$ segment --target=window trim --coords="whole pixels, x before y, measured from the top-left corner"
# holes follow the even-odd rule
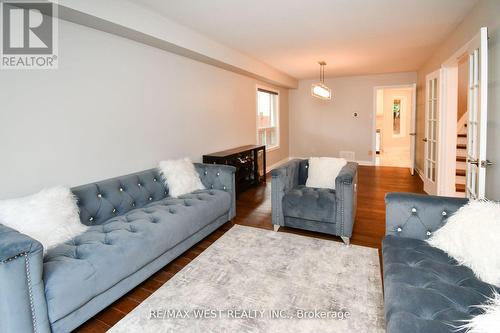
[[[280,148],[280,143],[281,139],[280,134],[280,93],[278,89],[263,85],[257,83],[255,93],[255,99],[256,103],[255,114],[256,124],[255,122],[256,143],[259,144],[259,133],[258,122],[259,118],[258,99],[258,94],[259,90],[272,94],[274,94],[277,96],[276,101],[276,123],[277,141],[276,145],[270,147],[266,144],[266,153]]]

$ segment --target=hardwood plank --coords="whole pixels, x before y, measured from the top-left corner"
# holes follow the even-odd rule
[[[272,230],[271,215],[271,180],[268,175],[267,182],[241,193],[237,199],[237,215],[232,221],[225,224],[156,273],[140,285],[131,291],[77,329],[77,332],[101,333],[107,330],[140,303],[166,282],[192,260],[206,249],[235,224],[243,225]],[[351,243],[380,249],[382,240],[385,234],[385,195],[389,192],[409,192],[424,193],[422,181],[417,175],[411,176],[408,168],[360,166],[358,170],[358,205]],[[290,228],[282,227],[279,231],[341,242],[340,237]]]

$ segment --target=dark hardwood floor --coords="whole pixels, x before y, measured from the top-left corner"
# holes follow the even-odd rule
[[[172,262],[84,324],[75,331],[80,332],[105,332],[160,287],[234,225],[236,224],[272,230],[271,217],[271,181],[268,176],[268,182],[240,194],[237,200],[237,216],[233,221],[225,224],[213,233],[198,243]],[[423,193],[423,185],[421,180],[417,175],[411,176],[407,168],[360,166],[358,176],[358,202],[355,225],[351,242],[357,245],[379,248],[385,233],[385,210],[384,197],[387,192],[410,192]],[[280,232],[287,232],[336,241],[341,241],[339,237],[289,228],[280,228]]]

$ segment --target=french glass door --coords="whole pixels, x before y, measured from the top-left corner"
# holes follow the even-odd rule
[[[438,154],[439,132],[440,95],[440,70],[426,75],[426,104],[425,127],[425,138],[423,139],[425,151],[424,168],[424,191],[429,194],[437,195],[438,167]]]
[[[470,43],[468,49],[469,61],[468,106],[467,141],[466,186],[466,195],[468,198],[481,199],[485,198],[486,173],[486,169],[490,162],[486,159],[487,127],[487,113],[488,61],[487,28],[482,27],[480,32]]]

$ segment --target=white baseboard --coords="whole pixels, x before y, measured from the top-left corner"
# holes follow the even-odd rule
[[[366,166],[373,166],[374,164],[374,162],[372,161],[354,160],[356,161],[349,161],[351,162],[355,162],[359,164],[359,165]],[[309,156],[307,157],[289,157],[288,161],[289,160],[296,159],[308,159],[309,157]]]

